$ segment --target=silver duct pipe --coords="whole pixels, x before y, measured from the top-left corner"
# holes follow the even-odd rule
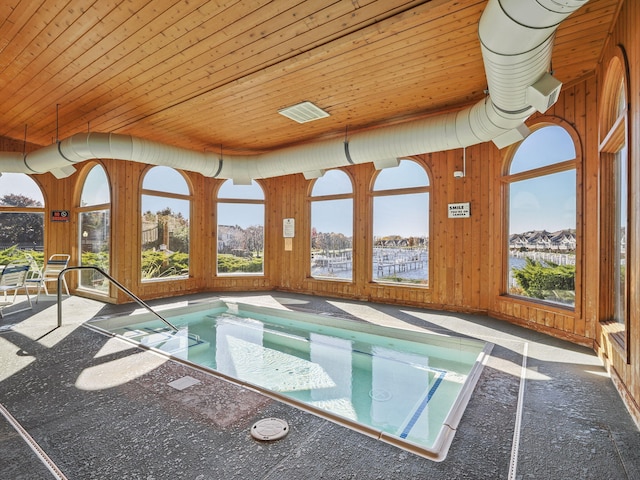
[[[529,131],[523,123],[537,110],[544,113],[557,99],[561,84],[548,73],[554,37],[558,24],[589,0],[489,0],[479,24],[479,35],[489,90],[488,97],[466,109],[390,127],[354,134],[345,142],[338,140],[321,141],[254,156],[226,156],[222,158],[212,153],[195,152],[126,135],[98,133],[78,134],[27,155],[20,153],[0,153],[0,171],[26,173],[52,172],[58,179],[70,175],[75,170],[72,164],[95,158],[111,158],[172,167],[218,178],[233,179],[235,183],[247,183],[255,179],[302,173],[309,178],[320,176],[325,169],[374,161],[376,167],[392,165],[401,157],[460,148],[493,140],[498,149],[525,138]]]

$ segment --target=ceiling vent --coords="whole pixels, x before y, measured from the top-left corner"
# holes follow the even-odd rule
[[[330,114],[310,102],[307,101],[279,110],[278,113],[299,123],[304,123],[324,118],[329,116]]]

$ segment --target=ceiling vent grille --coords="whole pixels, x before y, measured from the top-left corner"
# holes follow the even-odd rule
[[[299,123],[304,123],[324,118],[329,116],[330,114],[310,102],[307,101],[279,110],[278,113]]]

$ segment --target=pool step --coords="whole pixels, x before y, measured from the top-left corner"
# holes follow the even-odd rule
[[[166,327],[154,328],[147,327],[134,329],[128,327],[120,334],[126,338],[133,340],[145,346],[163,351],[172,355],[181,356],[180,353],[186,353],[193,354],[209,348],[210,343],[201,339],[198,335],[192,334],[182,330],[176,332]]]

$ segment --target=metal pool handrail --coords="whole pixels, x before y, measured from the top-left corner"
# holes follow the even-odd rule
[[[62,323],[62,306],[61,295],[62,279],[67,272],[71,270],[93,270],[97,271],[104,276],[123,292],[127,294],[141,306],[145,308],[173,330],[178,333],[179,329],[160,315],[141,299],[119,282],[99,267],[91,266],[68,266],[59,272],[57,282],[57,299],[58,307],[57,311],[58,323],[58,327],[61,327]]]

